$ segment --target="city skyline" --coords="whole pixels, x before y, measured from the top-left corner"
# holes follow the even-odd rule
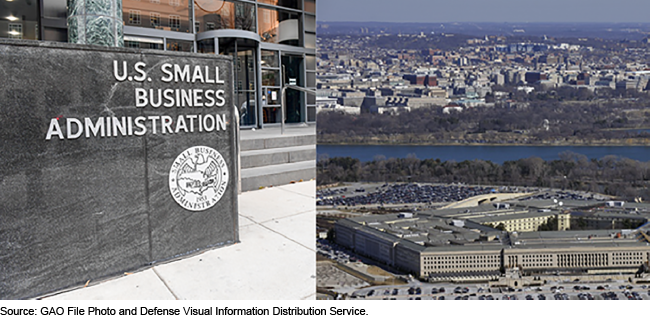
[[[579,23],[592,22],[619,23],[650,23],[650,17],[646,14],[650,9],[650,2],[635,0],[608,1],[600,0],[572,0],[568,1],[550,0],[542,4],[533,1],[499,0],[488,1],[472,0],[460,0],[452,2],[421,0],[408,0],[399,2],[399,5],[391,5],[393,1],[383,0],[331,0],[318,2],[318,21],[335,22],[413,22],[417,23],[436,22],[444,23],[455,22],[472,22],[535,23],[546,22],[550,23],[571,22]]]

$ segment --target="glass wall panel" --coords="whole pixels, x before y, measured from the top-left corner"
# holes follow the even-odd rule
[[[68,40],[67,29],[57,28],[53,28],[45,27],[44,29],[43,40],[48,41],[63,42],[67,42]]]
[[[214,39],[206,39],[197,42],[197,52],[200,53],[215,53],[215,44]]]
[[[304,79],[303,74],[304,70],[302,64],[303,57],[299,56],[284,55],[281,57],[284,73],[284,83],[286,83],[304,87]],[[296,90],[288,89],[286,91],[286,123],[298,123],[302,121],[304,116],[304,105],[305,100],[302,92]]]
[[[4,1],[0,0],[0,38],[23,39],[27,39],[38,40],[40,32],[38,23],[39,19],[38,6],[38,1]]]
[[[305,33],[304,47],[310,49],[315,49],[316,47],[316,34],[314,33]]]
[[[122,0],[123,6],[123,17],[125,26],[134,26],[181,32],[192,32],[190,24],[190,19],[189,0]]]
[[[301,6],[302,0],[258,0],[258,2],[279,6],[295,9],[301,9]]]
[[[308,72],[306,73],[307,79],[307,87],[316,87],[316,76],[314,72]]]
[[[279,71],[273,70],[269,70],[263,69],[262,72],[262,85],[267,86],[280,86]]]
[[[304,0],[305,9],[303,9],[307,12],[314,13],[315,15],[316,11],[316,7],[315,0]]]
[[[283,44],[296,46],[300,46],[300,37],[301,31],[300,14],[288,11],[279,10],[260,7],[258,19],[259,34],[263,42]]]
[[[261,61],[262,67],[278,68],[279,66],[279,55],[277,51],[275,51],[261,50]]]
[[[163,39],[159,38],[152,38],[136,36],[124,36],[124,46],[126,47],[140,49],[147,49],[164,50]]]
[[[265,106],[269,105],[273,105],[280,106],[281,104],[281,89],[277,88],[266,88],[264,92],[264,99],[263,101]]]
[[[312,15],[305,15],[305,31],[308,32],[316,32],[316,17]]]
[[[193,41],[188,41],[172,39],[167,39],[166,42],[168,51],[175,51],[190,52],[194,52],[194,45]]]
[[[280,123],[281,113],[281,109],[278,105],[277,107],[265,107],[263,110],[263,122],[267,124],[270,123]]]
[[[50,18],[67,18],[67,0],[43,0],[43,16]]]
[[[256,18],[255,11],[255,5],[249,3],[229,1],[203,1],[195,0],[195,15],[196,19],[195,26],[198,32],[223,29],[234,29],[255,32],[256,30],[255,22]]]
[[[316,70],[316,57],[312,55],[306,55],[305,59],[306,65],[306,69],[309,70]]]
[[[257,52],[256,43],[245,39],[223,38],[219,38],[219,54],[232,56],[233,60],[235,96],[235,105],[239,108],[241,117],[240,122],[240,126],[253,126],[257,124],[257,115],[258,109],[256,89],[256,77],[258,68],[257,61]]]
[[[307,107],[307,121],[310,122],[315,122],[316,120],[316,108],[314,107]]]
[[[279,51],[261,50],[262,86],[263,98],[262,102],[263,108],[263,123],[280,123],[281,115],[280,117],[281,92],[280,87],[281,83],[280,72]]]

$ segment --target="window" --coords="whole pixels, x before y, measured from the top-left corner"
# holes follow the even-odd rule
[[[130,10],[129,13],[129,24],[138,25],[142,24],[141,23],[140,12],[139,10]]]
[[[180,28],[180,16],[176,15],[170,15],[169,20],[169,27],[174,31],[178,31]]]
[[[195,6],[195,15],[196,21],[200,22],[202,27],[205,27],[205,30],[200,30],[200,32],[212,30],[225,29],[235,29],[256,32],[256,16],[255,5],[249,3],[224,0],[222,6],[216,11],[205,11],[210,9],[203,8],[200,4]]]
[[[316,7],[315,0],[305,0],[304,2],[305,8],[304,8],[306,12],[316,13]]]
[[[285,44],[289,45],[300,46],[301,24],[301,18],[300,14],[294,12],[260,7],[259,11],[258,32],[263,42]]]
[[[188,41],[172,39],[168,38],[167,41],[167,50],[170,51],[194,52],[194,45],[193,41]]]
[[[51,0],[47,1],[43,1],[42,12],[43,12],[43,16],[47,17],[58,18],[66,18],[67,16],[66,0]]]
[[[179,0],[175,1],[163,0],[121,0],[123,7],[123,17],[125,26],[126,25],[181,32],[194,33],[193,26],[190,17],[190,9],[189,0]],[[174,19],[169,20],[170,15],[174,16]]]
[[[23,39],[23,33],[22,24],[10,23],[8,25],[8,34],[10,39]]]
[[[302,1],[298,0],[285,0],[281,1],[277,0],[259,0],[259,2],[279,6],[283,6],[289,8],[297,9],[301,9],[301,7]]]
[[[159,27],[160,25],[160,15],[161,14],[152,12],[151,14],[150,12],[150,22],[152,27]]]

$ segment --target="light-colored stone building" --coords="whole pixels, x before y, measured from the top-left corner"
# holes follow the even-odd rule
[[[603,273],[635,273],[643,263],[647,265],[650,255],[650,246],[639,239],[635,231],[621,230],[559,231],[509,233],[490,228],[470,220],[459,221],[454,219],[437,217],[429,213],[417,213],[412,215],[396,214],[366,216],[341,220],[335,225],[336,242],[383,263],[412,273],[422,278],[443,274],[466,275],[494,274],[516,268],[528,274],[547,274],[555,272],[578,274]]]

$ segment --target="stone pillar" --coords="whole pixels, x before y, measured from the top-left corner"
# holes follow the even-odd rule
[[[68,39],[69,43],[89,44],[116,47],[123,47],[123,31],[122,8],[122,0],[67,0],[68,16],[67,20],[68,28]]]

